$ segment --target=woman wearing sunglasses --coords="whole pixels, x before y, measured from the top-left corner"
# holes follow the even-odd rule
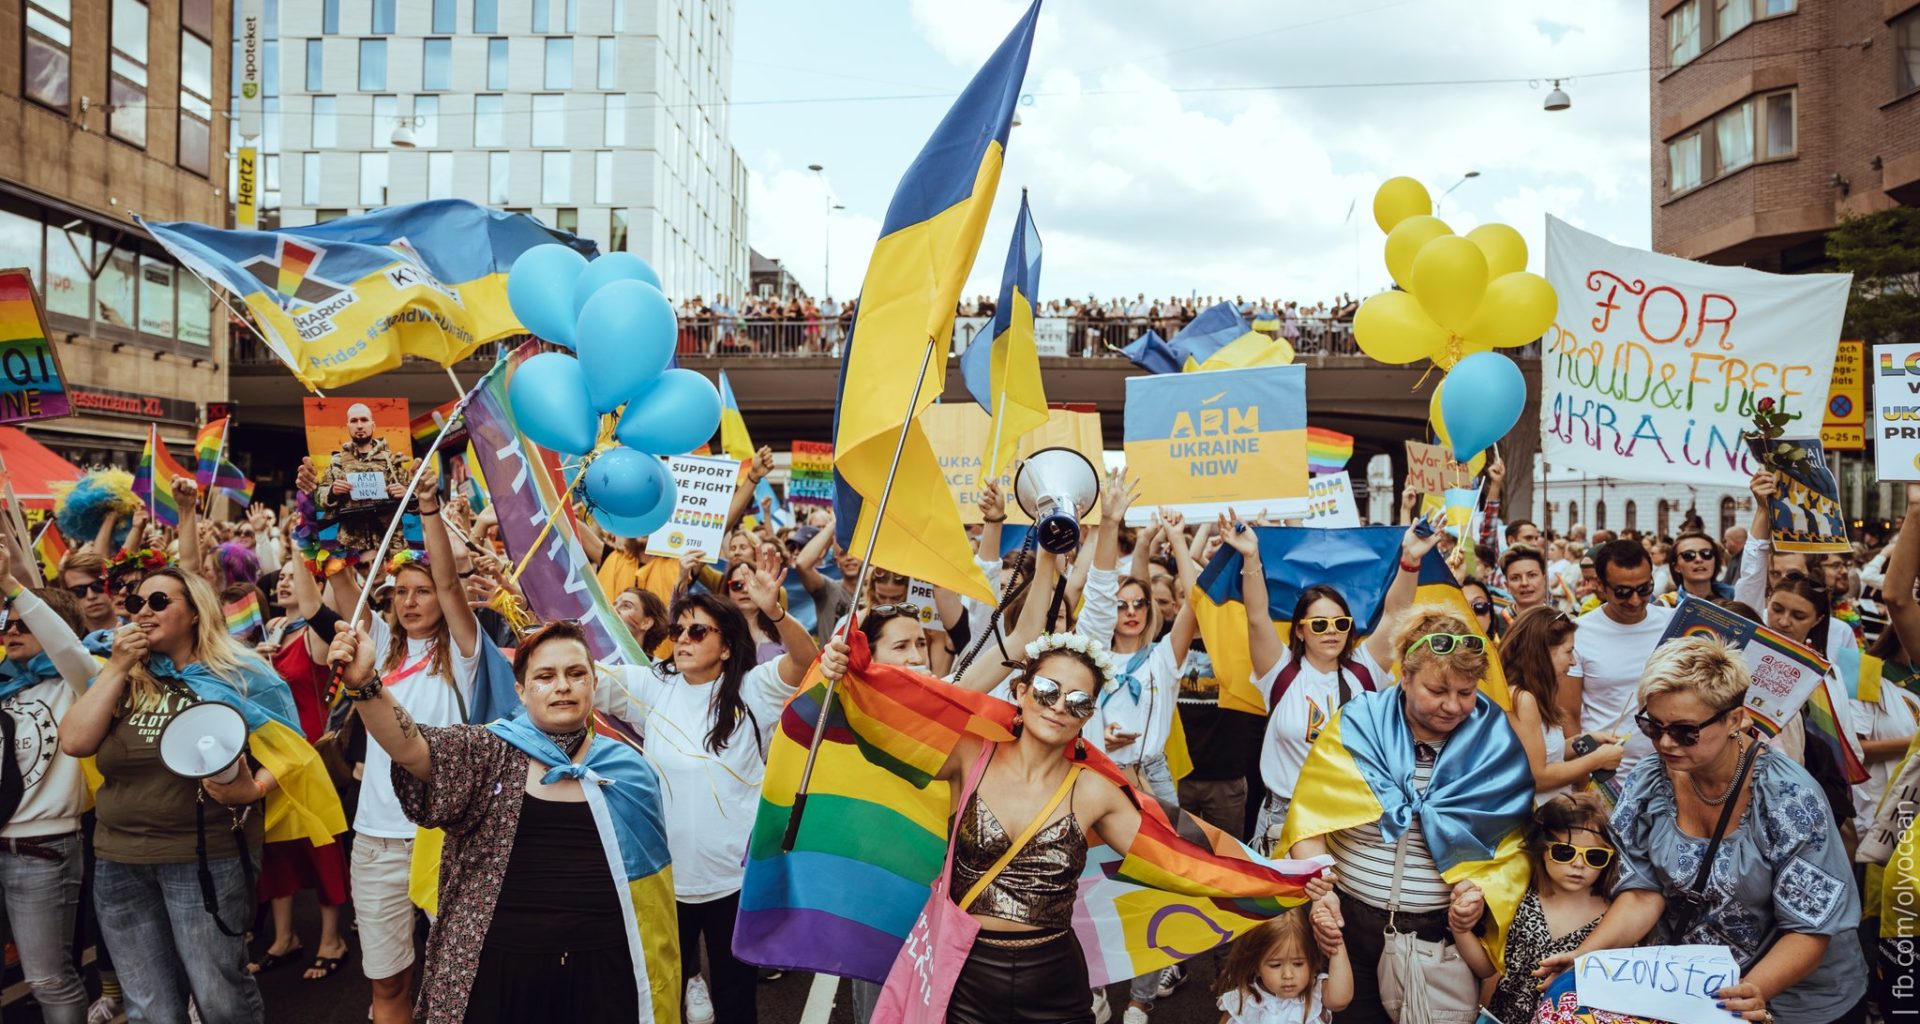
[[[758,805],[769,740],[784,705],[818,653],[811,633],[778,604],[787,571],[771,561],[746,575],[747,592],[756,613],[770,619],[785,653],[762,663],[745,614],[733,600],[707,592],[684,595],[671,606],[668,636],[673,645],[672,660],[647,666],[624,666],[599,690],[597,705],[632,725],[642,735],[648,758],[662,777],[667,836],[672,858],[683,973],[687,983],[686,1020],[725,1024],[756,1024],[756,970],[733,957],[732,940],[748,838]],[[712,984],[700,979],[702,939]]]
[[[1631,946],[1643,941],[1727,945],[1741,966],[1740,983],[1717,993],[1726,1010],[1741,1020],[1817,1024],[1864,1021],[1867,979],[1864,958],[1855,934],[1861,910],[1852,865],[1819,787],[1799,764],[1755,739],[1743,704],[1751,677],[1740,653],[1711,638],[1691,637],[1663,643],[1645,664],[1635,723],[1653,742],[1658,758],[1645,758],[1628,776],[1612,820],[1619,839],[1620,878],[1610,910],[1578,949],[1547,958],[1542,975],[1565,969],[1582,952]]]
[[[1720,580],[1723,562],[1720,545],[1704,532],[1688,531],[1680,534],[1671,545],[1673,590],[1666,590],[1656,583],[1656,603],[1669,606],[1676,605],[1681,598],[1687,596],[1710,601],[1734,597],[1733,586]]]
[[[1256,823],[1253,845],[1264,853],[1272,850],[1308,750],[1339,708],[1358,694],[1390,686],[1389,669],[1395,659],[1391,636],[1382,628],[1363,641],[1357,636],[1347,600],[1334,585],[1316,584],[1303,589],[1296,603],[1284,644],[1268,612],[1268,591],[1256,533],[1230,512],[1218,524],[1216,534],[1242,557],[1241,591],[1246,610],[1255,689],[1262,695],[1267,714],[1266,732],[1260,748],[1260,773],[1267,792]],[[1421,536],[1412,528],[1403,535],[1398,572],[1383,603],[1380,622],[1388,622],[1413,603],[1421,560],[1440,542],[1441,530]]]
[[[1587,734],[1598,744],[1588,753],[1567,758],[1566,711],[1560,700],[1560,685],[1573,662],[1577,621],[1568,614],[1552,607],[1536,607],[1522,611],[1499,648],[1499,658],[1510,688],[1509,719],[1528,757],[1536,789],[1536,801],[1543,804],[1583,782],[1595,772],[1618,768],[1626,750],[1613,734]]]

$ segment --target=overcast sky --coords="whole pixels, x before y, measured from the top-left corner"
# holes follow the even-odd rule
[[[1344,292],[1367,295],[1388,284],[1369,201],[1379,182],[1398,173],[1416,176],[1437,195],[1472,169],[1482,173],[1453,192],[1439,212],[1459,232],[1486,221],[1509,222],[1535,244],[1530,268],[1539,271],[1544,213],[1628,245],[1649,244],[1646,4],[1614,0],[1548,5],[1522,0],[1046,0],[1000,189],[968,293],[996,292],[1021,187],[1027,187],[1045,252],[1040,296],[1240,294],[1313,302]],[[731,136],[751,172],[749,241],[763,254],[784,260],[810,293],[820,294],[827,199],[815,162],[843,210],[831,215],[832,293],[856,293],[893,186],[955,95],[1027,7],[1020,0],[737,0]],[[1570,111],[1546,113],[1541,105],[1556,76],[1574,100]]]

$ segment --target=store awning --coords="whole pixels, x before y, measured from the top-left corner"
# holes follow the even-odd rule
[[[21,504],[26,508],[52,509],[54,501],[54,487],[56,483],[77,481],[82,474],[79,469],[53,451],[28,437],[16,427],[0,427],[0,458],[4,458],[5,472],[0,478],[10,483]]]

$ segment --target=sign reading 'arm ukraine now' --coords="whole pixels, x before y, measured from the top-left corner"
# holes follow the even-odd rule
[[[1172,507],[1191,519],[1216,516],[1231,508],[1246,519],[1265,514],[1283,519],[1304,517],[1308,512],[1305,369],[1299,366],[1270,366],[1241,369],[1128,377],[1124,421],[1125,452],[1129,473],[1140,480],[1141,494],[1128,515],[1128,524],[1146,524],[1160,506]]]

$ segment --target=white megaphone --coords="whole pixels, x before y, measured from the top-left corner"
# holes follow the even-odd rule
[[[1077,451],[1067,447],[1048,447],[1035,452],[1022,463],[1014,482],[1015,498],[1022,511],[1031,518],[1039,547],[1051,553],[1071,553],[1081,544],[1080,520],[1092,511],[1099,494],[1100,480],[1096,469],[1086,457]]]
[[[247,736],[246,722],[237,710],[225,704],[209,701],[190,706],[176,715],[162,730],[159,741],[159,755],[164,766],[176,775],[192,779],[210,778],[221,784],[232,782],[241,770],[240,758]]]

